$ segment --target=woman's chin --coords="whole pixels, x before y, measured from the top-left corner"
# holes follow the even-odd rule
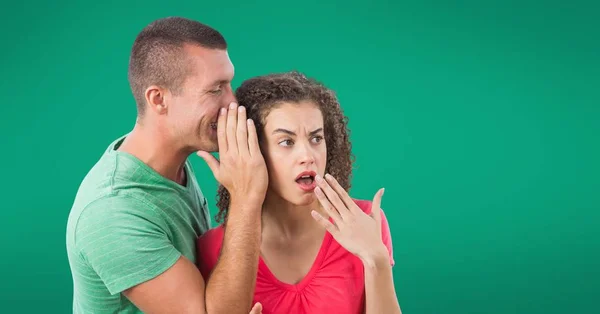
[[[307,194],[305,194],[299,197],[294,200],[293,204],[299,206],[307,206],[313,204],[317,199],[315,195],[311,193]]]
[[[307,192],[303,192],[299,193],[296,191],[285,191],[289,193],[278,193],[280,199],[292,205],[297,206],[308,206],[314,204],[316,201],[318,204],[318,199],[314,193]]]

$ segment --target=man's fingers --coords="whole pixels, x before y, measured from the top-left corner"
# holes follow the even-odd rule
[[[342,221],[342,219],[338,212],[331,204],[323,192],[320,187],[316,187],[314,191],[317,198],[328,215],[333,219],[335,224],[339,226]]]
[[[311,213],[312,216],[317,222],[320,225],[333,235],[335,235],[336,234],[338,230],[336,226],[332,224],[329,220],[325,219],[324,217],[314,210],[312,210]]]
[[[247,119],[247,123],[248,141],[249,152],[251,156],[261,154],[260,149],[258,142],[256,127],[252,119]]]
[[[236,139],[237,119],[237,103],[231,103],[228,111],[226,128],[228,151],[234,153],[238,153],[238,147],[237,149],[238,144]]]
[[[227,152],[228,149],[227,142],[226,127],[227,123],[227,109],[225,108],[221,108],[219,114],[217,124],[217,133],[218,139],[219,153],[223,153]]]
[[[383,188],[379,190],[378,191],[375,195],[372,202],[372,207],[370,216],[374,218],[377,222],[379,227],[381,226],[381,200],[385,189]]]
[[[220,164],[218,160],[208,152],[204,151],[198,151],[197,154],[200,157],[205,160],[205,161],[213,173],[213,174],[217,180],[218,178],[219,166]]]
[[[341,200],[350,211],[355,212],[360,211],[360,209],[344,189],[339,183],[332,175],[326,173],[325,178],[325,179],[336,193]]]
[[[249,154],[248,141],[247,128],[246,115],[246,111],[245,107],[241,106],[238,109],[237,125],[236,136],[237,140],[238,150],[242,156],[246,156]]]
[[[341,200],[338,195],[324,179],[318,175],[316,177],[317,184],[322,190],[325,194],[327,198],[333,206],[339,213],[343,217],[348,214],[348,209],[344,203]]]
[[[250,312],[250,314],[261,314],[262,312],[262,307],[261,303],[257,302],[253,307]]]

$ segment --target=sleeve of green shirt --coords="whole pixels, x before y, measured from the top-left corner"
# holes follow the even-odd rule
[[[82,258],[97,274],[109,291],[113,295],[158,276],[172,266],[181,255],[169,239],[164,218],[156,208],[139,197],[119,194],[108,196],[93,202],[86,207],[79,218],[75,234],[75,246]]]

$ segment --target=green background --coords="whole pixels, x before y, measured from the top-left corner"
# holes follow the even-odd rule
[[[600,286],[600,94],[600,6],[590,1],[541,1],[537,4],[518,1],[417,1],[413,3],[377,0],[372,2],[332,1],[306,1],[283,4],[278,1],[132,1],[120,2],[30,1],[6,3],[0,15],[1,43],[2,147],[2,195],[0,217],[3,246],[0,271],[0,313],[67,313],[71,311],[72,285],[65,249],[65,223],[79,182],[114,138],[131,130],[135,119],[135,106],[127,81],[128,52],[137,33],[148,23],[157,18],[176,15],[197,19],[219,29],[227,39],[236,69],[235,88],[244,79],[261,74],[297,69],[326,83],[337,92],[349,120],[357,162],[352,196],[370,199],[379,187],[386,187],[383,203],[391,225],[396,258],[395,283],[404,313],[596,313]],[[213,211],[216,182],[201,158],[191,157]]]

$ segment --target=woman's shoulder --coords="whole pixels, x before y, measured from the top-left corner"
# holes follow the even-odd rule
[[[205,280],[207,280],[212,270],[215,266],[220,252],[223,240],[224,231],[221,225],[206,232],[197,239],[196,247],[197,249],[197,265]]]
[[[222,242],[224,234],[224,230],[223,225],[220,225],[216,227],[209,230],[200,236],[197,240],[199,246],[213,246],[218,244],[219,245],[219,247]]]
[[[204,259],[209,259],[209,260],[217,258],[223,242],[224,234],[224,230],[222,225],[217,227],[213,228],[201,235],[197,240],[197,251],[198,256]]]

